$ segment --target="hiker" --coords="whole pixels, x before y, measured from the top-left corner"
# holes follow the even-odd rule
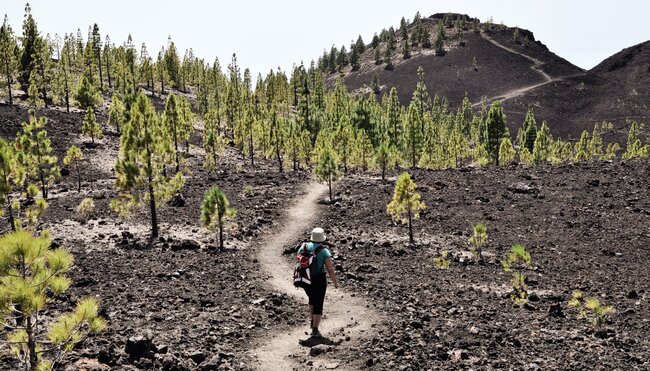
[[[314,254],[312,266],[311,283],[303,287],[309,299],[309,316],[311,323],[311,337],[322,337],[318,328],[321,320],[327,284],[326,270],[333,283],[335,288],[338,289],[339,285],[333,266],[332,254],[325,244],[326,236],[322,228],[314,228],[311,233],[310,242],[303,244],[298,251],[300,255],[306,248],[305,252]]]

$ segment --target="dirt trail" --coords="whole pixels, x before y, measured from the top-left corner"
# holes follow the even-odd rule
[[[271,334],[260,342],[260,346],[251,352],[256,361],[255,367],[259,370],[280,370],[287,371],[299,368],[299,364],[293,358],[306,355],[309,349],[298,344],[298,339],[307,339],[308,320],[305,291],[294,288],[291,279],[292,267],[281,254],[285,246],[296,243],[313,227],[313,222],[319,213],[317,201],[326,194],[327,187],[311,181],[306,188],[307,193],[296,198],[287,211],[282,227],[270,235],[264,249],[259,254],[260,265],[269,277],[268,283],[275,289],[292,296],[305,307],[304,325],[277,333]],[[321,328],[324,337],[334,340],[349,336],[353,342],[370,333],[373,324],[378,322],[379,317],[373,310],[368,308],[364,299],[347,292],[343,289],[335,290],[333,285],[328,285]],[[345,370],[347,366],[332,358],[326,353],[313,359],[313,369],[336,366],[336,370]],[[342,346],[350,343],[344,342]]]
[[[553,82],[562,80],[565,78],[578,76],[584,74],[581,73],[553,78],[549,74],[542,70],[541,66],[545,64],[545,62],[520,52],[501,44],[484,33],[480,32],[481,37],[498,47],[509,52],[523,57],[534,63],[530,68],[538,73],[543,77],[544,81],[539,83],[534,84],[511,90],[493,97],[487,99],[487,104],[498,99],[502,101],[514,98],[520,96],[529,91]],[[473,107],[481,106],[483,102],[473,103]]]

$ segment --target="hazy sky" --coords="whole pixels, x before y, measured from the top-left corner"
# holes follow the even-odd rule
[[[591,1],[581,0],[557,0],[533,1],[511,0],[496,1],[474,0],[423,0],[375,1],[335,0],[313,2],[296,0],[252,1],[144,0],[31,0],[32,12],[38,23],[40,32],[52,34],[74,32],[80,27],[85,37],[89,24],[98,23],[102,36],[108,33],[115,44],[121,44],[130,32],[138,49],[144,41],[154,56],[171,35],[181,54],[187,48],[192,47],[196,55],[212,62],[216,55],[225,69],[234,51],[242,67],[250,67],[254,76],[279,66],[287,71],[295,63],[303,61],[307,64],[322,54],[323,49],[344,44],[349,47],[350,42],[360,34],[368,44],[374,32],[393,25],[397,26],[402,15],[411,20],[418,9],[424,17],[440,12],[459,12],[485,20],[492,16],[495,22],[529,29],[554,52],[581,67],[589,69],[610,55],[624,48],[650,39],[650,0]],[[2,0],[1,12],[7,13],[15,33],[22,33],[21,27],[24,11],[24,1]]]

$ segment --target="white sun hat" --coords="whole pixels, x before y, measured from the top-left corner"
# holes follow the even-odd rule
[[[323,242],[326,240],[326,236],[323,229],[318,227],[312,230],[311,235],[311,242],[314,242],[318,243]]]

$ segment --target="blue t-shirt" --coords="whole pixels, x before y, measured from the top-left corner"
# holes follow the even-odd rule
[[[333,256],[327,247],[323,247],[315,257],[313,263],[314,270],[312,274],[325,274],[325,260]],[[307,245],[307,251],[314,253],[313,252],[321,245],[320,243],[309,242]],[[302,251],[303,247],[299,248],[299,252]]]

